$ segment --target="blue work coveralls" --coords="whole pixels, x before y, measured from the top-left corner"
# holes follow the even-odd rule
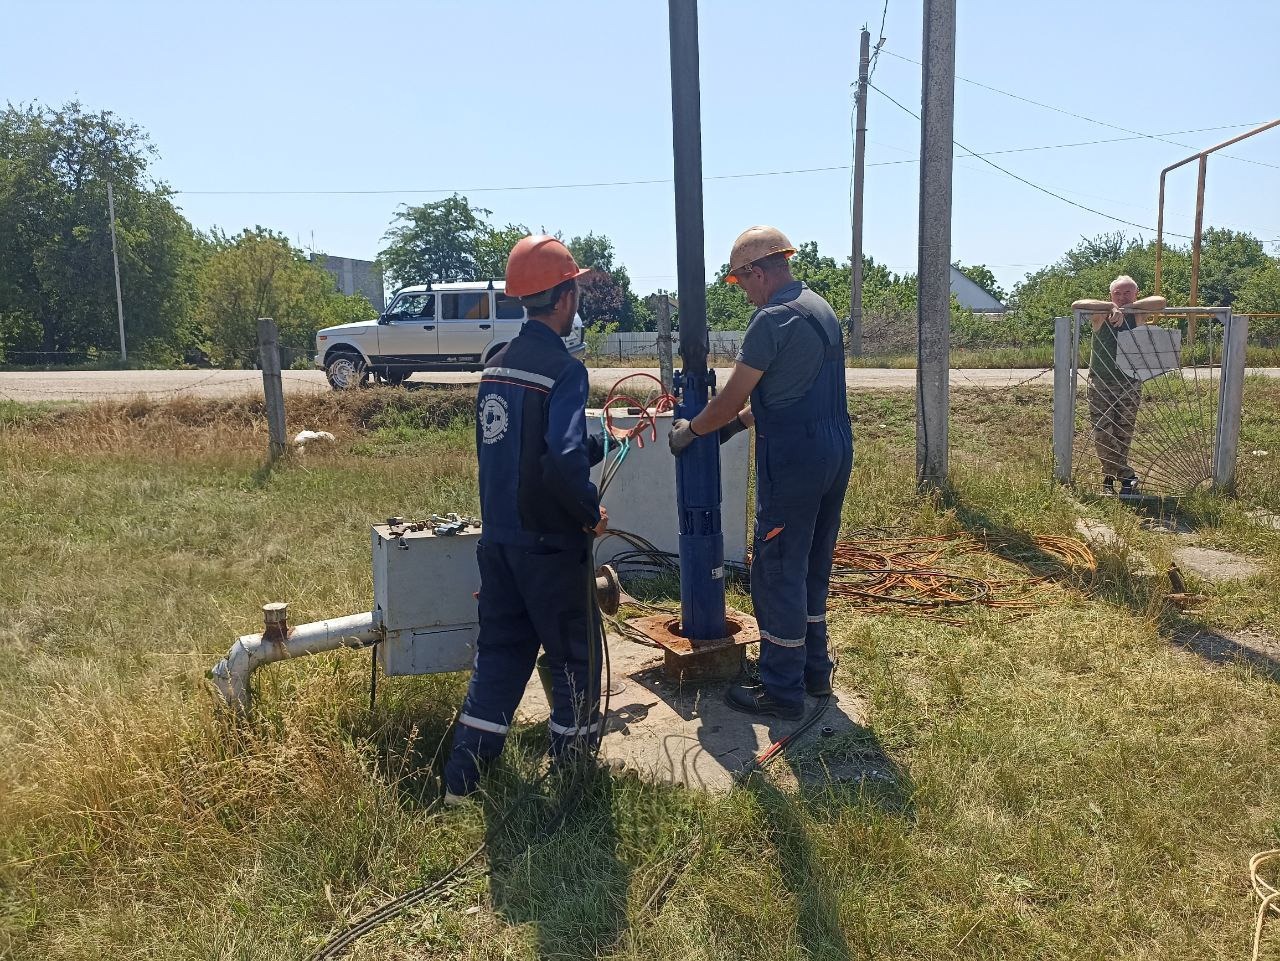
[[[489,362],[478,390],[476,428],[482,525],[477,555],[481,578],[478,639],[473,673],[456,728],[444,779],[450,792],[461,795],[475,790],[485,765],[498,757],[541,647],[554,679],[549,749],[554,759],[574,745],[591,745],[600,738],[600,638],[592,594],[591,533],[600,518],[598,493],[589,470],[604,454],[600,439],[587,436],[585,408],[589,379],[584,365],[569,355],[562,340],[546,324],[530,319],[518,335]]]
[[[829,651],[826,608],[834,548],[840,528],[842,506],[852,467],[852,432],[847,403],[844,349],[839,324],[826,300],[804,287],[794,299],[783,302],[788,310],[818,333],[824,355],[814,383],[798,401],[773,409],[765,403],[762,389],[768,370],[751,396],[756,434],[756,514],[751,571],[751,596],[762,638],[759,661],[760,676],[767,693],[785,705],[802,705],[806,684],[827,684],[834,665]],[[834,341],[820,319],[826,315],[836,333]]]

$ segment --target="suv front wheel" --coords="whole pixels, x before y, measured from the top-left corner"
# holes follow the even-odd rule
[[[358,354],[344,351],[334,353],[327,358],[325,370],[327,379],[332,388],[336,390],[345,390],[358,388],[364,386],[368,378],[368,371],[364,359]]]

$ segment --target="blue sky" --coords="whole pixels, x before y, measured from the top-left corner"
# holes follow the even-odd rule
[[[611,237],[639,292],[675,285],[674,209],[670,183],[563,189],[478,189],[670,178],[672,166],[666,4],[503,0],[367,0],[361,3],[276,0],[171,3],[0,0],[0,89],[6,99],[111,109],[148,130],[160,154],[152,172],[181,192],[176,201],[199,228],[267,225],[318,251],[372,258],[399,204],[436,200],[457,187],[501,224],[515,222],[572,235],[593,230]],[[961,0],[957,44],[958,76],[1147,135],[1237,125],[1168,137],[1187,147],[1147,139],[1003,154],[990,159],[1079,203],[1142,225],[1154,226],[1159,168],[1280,114],[1273,46],[1280,33],[1280,5],[1268,0],[1040,3]],[[839,258],[848,256],[852,95],[860,25],[880,28],[882,0],[774,2],[703,0],[700,7],[704,175],[712,177],[823,167],[846,169],[706,181],[707,271],[721,265],[738,230],[769,222]],[[956,160],[952,257],[990,265],[1005,286],[1058,257],[1082,236],[1124,227],[1044,195],[969,158]],[[869,102],[866,250],[896,270],[915,270],[919,124],[875,92]],[[957,81],[955,139],[978,152],[1133,136]],[[1218,156],[1210,164],[1205,221],[1280,239],[1280,128],[1229,151],[1273,167]],[[920,85],[920,59],[921,2],[888,1],[885,48],[872,82],[918,113]],[[1189,234],[1193,219],[1194,164],[1170,179],[1167,229]],[[205,194],[196,191],[397,191],[377,194]]]

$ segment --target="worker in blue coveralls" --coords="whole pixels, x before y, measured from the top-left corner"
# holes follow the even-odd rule
[[[553,700],[549,729],[553,764],[593,747],[600,740],[600,634],[592,593],[592,538],[604,533],[608,521],[589,471],[604,455],[601,439],[588,436],[585,411],[589,377],[582,363],[570,355],[562,339],[571,329],[578,303],[577,279],[584,274],[564,244],[549,235],[523,237],[509,254],[505,293],[518,298],[530,316],[518,335],[488,362],[478,390],[476,430],[482,527],[477,556],[481,579],[477,652],[468,692],[457,720],[451,755],[445,767],[445,802],[454,806],[476,791],[485,766],[498,757],[541,646],[552,674]]]
[[[816,697],[830,695],[834,665],[829,646],[825,612],[832,564],[853,457],[852,429],[847,404],[843,334],[837,317],[827,301],[793,278],[788,260],[797,250],[777,228],[757,225],[740,234],[733,246],[725,282],[739,285],[757,310],[749,323],[736,364],[723,388],[692,421],[675,420],[668,444],[677,456],[701,437],[718,432],[720,442],[753,425],[756,431],[756,515],[751,566],[751,596],[762,639],[759,660],[761,686],[733,685],[725,694],[730,707],[749,714],[798,719],[803,715],[805,692]]]

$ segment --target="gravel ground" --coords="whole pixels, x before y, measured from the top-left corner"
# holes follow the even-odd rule
[[[179,396],[214,398],[235,396],[261,390],[261,373],[253,370],[142,370],[134,371],[34,372],[0,372],[0,399],[28,402],[49,401],[84,401],[127,398],[141,395],[154,399]],[[1005,387],[1029,381],[1047,387],[1052,384],[1052,372],[1021,369],[957,369],[950,372],[951,386]],[[915,385],[915,370],[853,368],[848,371],[848,385],[853,388],[909,388]],[[282,374],[287,395],[330,390],[321,371],[316,370],[287,370]],[[607,368],[591,369],[592,385],[606,388],[628,374],[639,372],[657,374],[657,368]],[[478,382],[479,373],[443,373],[432,375],[418,373],[411,378],[410,384],[465,384]],[[1268,376],[1280,376],[1280,367],[1253,371]],[[729,368],[718,368],[721,384],[728,377]]]

